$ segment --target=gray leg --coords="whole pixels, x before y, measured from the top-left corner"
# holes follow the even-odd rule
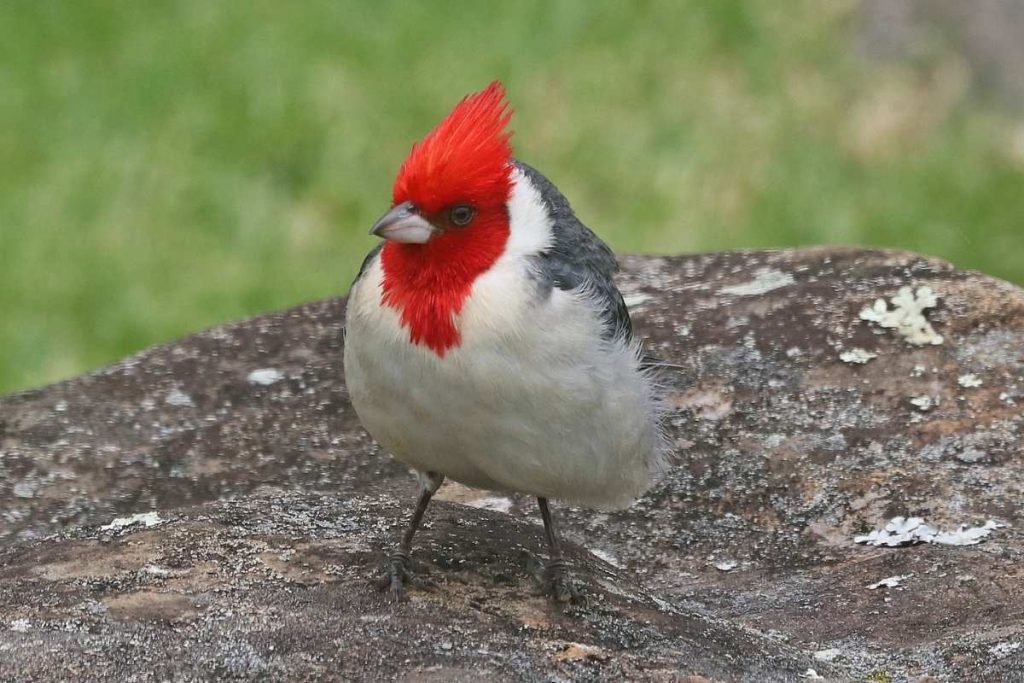
[[[433,495],[444,481],[444,476],[436,473],[428,472],[420,475],[421,488],[419,498],[415,510],[398,549],[389,556],[384,575],[377,583],[381,590],[388,590],[389,601],[398,602],[404,599],[404,584],[411,579],[411,549],[413,539]]]
[[[568,575],[566,564],[561,551],[547,499],[543,497],[538,497],[538,503],[544,524],[549,552],[549,559],[544,566],[541,587],[542,592],[558,602],[579,605],[585,604],[585,597],[578,591]]]

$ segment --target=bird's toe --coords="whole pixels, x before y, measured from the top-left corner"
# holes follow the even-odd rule
[[[579,590],[569,574],[565,561],[560,558],[546,562],[541,577],[540,593],[559,603],[585,607],[587,603],[586,596]]]
[[[413,577],[410,567],[411,562],[408,554],[398,550],[388,558],[383,571],[373,582],[378,591],[385,592],[388,602],[395,603],[407,600],[405,589],[405,583],[411,581]]]

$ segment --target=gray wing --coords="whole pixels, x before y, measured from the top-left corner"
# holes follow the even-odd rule
[[[553,220],[554,241],[550,248],[534,257],[542,287],[573,291],[586,283],[599,302],[604,325],[603,336],[607,339],[619,338],[629,341],[632,337],[632,327],[628,310],[613,278],[618,269],[618,264],[611,249],[575,216],[567,199],[545,176],[527,164],[515,160],[515,165],[530,181],[538,191]]]
[[[352,285],[359,281],[365,272],[371,265],[383,248],[384,243],[382,240],[369,252],[362,263],[358,272],[352,283]]]

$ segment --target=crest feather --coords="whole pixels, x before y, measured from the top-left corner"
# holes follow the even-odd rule
[[[511,132],[506,130],[513,113],[501,83],[495,80],[483,90],[466,96],[436,127],[414,146],[400,169],[393,188],[393,200],[395,204],[410,200],[428,214],[455,203],[470,203],[479,206],[491,206],[505,203],[511,195],[512,150],[510,142]]]

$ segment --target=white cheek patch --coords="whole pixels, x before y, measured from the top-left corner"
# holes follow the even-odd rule
[[[554,240],[554,225],[545,203],[537,189],[520,168],[513,168],[513,193],[508,203],[510,232],[504,251],[491,267],[477,278],[460,314],[458,323],[463,335],[463,343],[471,344],[479,338],[502,337],[530,322],[527,308],[535,303],[536,281],[527,274],[532,267],[532,257],[548,249]]]
[[[510,234],[503,258],[517,258],[535,254],[549,248],[553,239],[553,224],[541,195],[520,168],[514,168],[513,173],[513,193],[508,203],[510,222]]]

